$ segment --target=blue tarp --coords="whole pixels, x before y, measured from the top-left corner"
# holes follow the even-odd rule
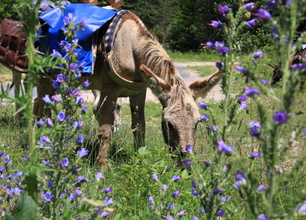
[[[116,15],[117,11],[110,10],[89,4],[69,4],[71,5],[66,5],[64,9],[59,8],[55,8],[44,13],[39,17],[49,25],[48,31],[40,32],[40,35],[44,36],[40,40],[41,48],[44,53],[50,52],[54,49],[58,50],[62,55],[66,55],[64,51],[60,51],[59,42],[64,39],[63,30],[64,32],[64,18],[69,16],[67,15],[71,13],[73,16],[75,24],[80,24],[84,18],[85,21],[84,30],[78,30],[76,34],[79,41],[80,48],[78,52],[80,53],[79,60],[79,64],[86,62],[84,69],[83,74],[88,75],[92,73],[92,66],[93,58],[92,60],[91,41],[91,35],[113,17]]]

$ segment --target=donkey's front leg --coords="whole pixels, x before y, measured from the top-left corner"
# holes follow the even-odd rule
[[[99,124],[98,137],[99,135],[100,142],[100,146],[98,155],[97,160],[97,164],[101,166],[102,170],[103,169],[107,166],[108,160],[108,153],[110,142],[112,135],[112,129],[114,121],[114,113],[113,115],[114,110],[115,110],[117,97],[113,95],[115,94],[105,92],[101,92],[101,96],[97,98],[100,99],[95,101],[94,109],[94,113]]]
[[[51,117],[51,111],[49,108],[45,109],[45,103],[43,100],[43,98],[46,94],[50,96],[50,99],[53,94],[54,96],[55,90],[52,86],[52,80],[48,78],[38,77],[36,81],[37,81],[37,96],[34,101],[34,104],[33,113],[36,117],[41,118],[45,116],[46,117]]]
[[[146,94],[146,90],[144,90],[138,95],[130,97],[130,106],[132,118],[132,129],[134,137],[134,147],[137,152],[138,148],[145,145],[145,116],[144,111]]]

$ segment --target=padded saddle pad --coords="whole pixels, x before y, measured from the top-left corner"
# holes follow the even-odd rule
[[[0,42],[0,62],[7,66],[8,66],[18,71],[22,72],[26,72],[28,68],[28,59],[26,55],[25,55],[27,39],[25,38],[28,35],[22,31],[23,22],[15,21],[4,18],[0,25],[0,35],[1,33]]]

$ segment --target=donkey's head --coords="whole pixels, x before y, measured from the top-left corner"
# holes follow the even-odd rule
[[[162,121],[162,129],[165,142],[169,145],[172,152],[178,150],[182,153],[186,152],[186,145],[190,145],[194,146],[196,138],[196,127],[201,118],[197,104],[195,102],[196,98],[205,96],[208,91],[216,84],[221,77],[221,72],[218,72],[193,83],[188,88],[179,76],[178,77],[175,84],[171,85],[159,77],[143,64],[140,69],[149,87],[157,98],[158,98],[163,106]]]

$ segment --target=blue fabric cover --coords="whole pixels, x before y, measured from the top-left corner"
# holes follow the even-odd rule
[[[55,8],[44,13],[39,17],[49,25],[48,30],[40,30],[39,35],[43,36],[39,39],[41,47],[41,51],[45,53],[51,53],[53,49],[57,50],[59,52],[64,56],[66,51],[62,51],[59,45],[59,41],[64,40],[63,30],[64,32],[64,17],[68,17],[68,13],[72,13],[76,25],[82,22],[83,17],[85,21],[84,30],[78,30],[76,34],[77,38],[78,38],[80,47],[77,49],[79,54],[79,64],[86,62],[85,63],[83,74],[88,75],[92,74],[92,63],[93,61],[91,45],[92,43],[91,35],[108,21],[115,16],[117,12],[112,10],[105,9],[100,7],[89,4],[69,4],[71,5],[66,5],[64,9]]]

